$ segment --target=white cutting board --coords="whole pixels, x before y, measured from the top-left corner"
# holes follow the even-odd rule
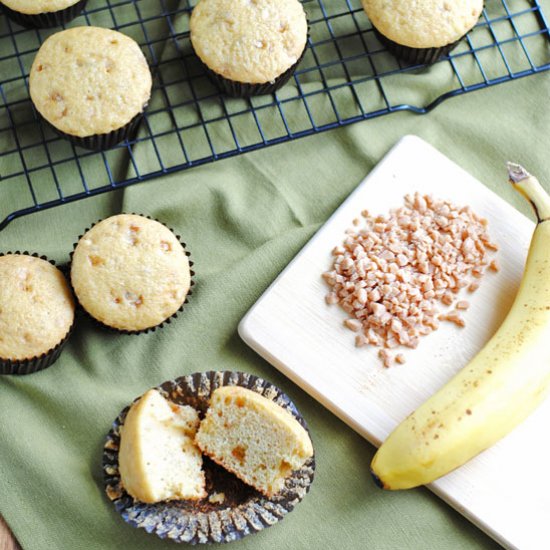
[[[358,187],[280,275],[242,320],[238,331],[246,343],[370,442],[378,446],[395,426],[448,380],[483,346],[503,320],[512,302],[520,281],[534,224],[465,171],[418,137],[408,136],[400,141]],[[472,307],[465,313],[466,327],[462,329],[444,322],[439,330],[424,338],[416,350],[405,350],[407,363],[384,370],[376,356],[378,350],[372,347],[354,348],[354,334],[341,325],[347,315],[337,306],[326,306],[324,299],[328,289],[320,275],[331,267],[331,249],[343,240],[344,232],[363,209],[382,214],[402,204],[403,195],[415,191],[430,193],[459,205],[470,205],[476,213],[488,219],[490,236],[501,246],[497,256],[501,271],[484,275],[480,289],[472,295],[464,292]],[[547,400],[530,418],[503,440],[465,465],[428,487],[508,549],[539,550],[550,547],[548,528],[550,521],[550,400]],[[503,158],[502,173],[495,176],[507,185]]]

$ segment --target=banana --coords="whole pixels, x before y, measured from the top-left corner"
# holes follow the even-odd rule
[[[396,427],[376,453],[371,464],[371,471],[377,484],[386,489],[393,490],[410,488],[429,483],[460,466],[498,441],[524,420],[541,402],[550,391],[550,197],[537,180],[518,165],[508,163],[510,181],[517,190],[529,200],[534,208],[538,222],[533,235],[522,281],[511,310],[495,334],[479,353],[441,389]]]

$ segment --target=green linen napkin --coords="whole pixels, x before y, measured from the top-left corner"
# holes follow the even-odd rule
[[[254,373],[275,383],[288,393],[309,423],[317,456],[317,475],[310,493],[283,522],[232,545],[236,548],[308,548],[447,549],[499,548],[492,540],[424,488],[392,494],[377,490],[367,469],[375,449],[243,344],[236,332],[238,322],[261,293],[369,171],[401,136],[412,132],[424,138],[517,207],[528,213],[526,205],[506,186],[504,160],[519,160],[542,179],[550,170],[546,144],[550,114],[544,106],[550,91],[550,75],[545,74],[451,100],[426,116],[399,113],[187,171],[113,193],[16,220],[0,234],[1,250],[32,248],[63,264],[81,230],[98,219],[120,211],[141,212],[158,218],[181,234],[195,261],[197,283],[189,304],[175,322],[149,335],[115,336],[82,319],[59,361],[47,370],[26,377],[0,376],[0,511],[25,549],[162,549],[172,544],[125,525],[102,492],[101,451],[106,432],[121,409],[148,388],[186,373],[216,369],[239,370]],[[136,149],[135,156],[146,167],[155,162],[146,145]],[[411,82],[407,94],[426,93]]]

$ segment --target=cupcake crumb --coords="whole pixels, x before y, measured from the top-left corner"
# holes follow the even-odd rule
[[[209,494],[208,501],[212,504],[223,504],[225,501],[225,493],[221,492],[215,492],[210,495]]]

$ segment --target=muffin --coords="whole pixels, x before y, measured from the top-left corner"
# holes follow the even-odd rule
[[[89,149],[98,150],[109,148],[129,137],[137,126],[151,95],[152,79],[146,59],[137,43],[125,35],[116,31],[95,27],[76,27],[52,35],[41,46],[31,67],[29,83],[31,99],[38,112],[61,135],[78,145]]]
[[[80,238],[73,253],[70,274],[72,286],[79,303],[88,314],[102,324],[118,331],[133,333],[149,330],[162,324],[182,308],[191,286],[191,274],[188,254],[176,236],[164,224],[135,214],[120,214],[106,219],[96,224]]]
[[[464,0],[457,2],[441,0],[362,0],[363,7],[379,37],[396,56],[410,63],[431,64],[450,52],[458,43],[474,26],[480,17],[483,7],[483,0]]]
[[[130,407],[125,407],[111,425],[103,449],[102,460],[105,494],[125,522],[133,527],[142,529],[161,538],[189,544],[225,543],[232,542],[269,527],[284,519],[308,493],[314,478],[315,464],[314,456],[308,459],[299,470],[295,470],[286,479],[281,491],[271,497],[265,496],[204,455],[202,467],[205,475],[206,497],[199,500],[165,500],[155,503],[138,502],[127,492],[125,484],[121,481],[122,465],[122,441],[130,432],[126,431]],[[173,380],[169,380],[154,389],[172,406],[192,407],[202,419],[210,405],[212,394],[219,388],[225,386],[243,386],[274,402],[279,409],[294,419],[307,431],[307,424],[288,396],[271,383],[247,373],[224,371],[211,371],[189,374]]]
[[[290,413],[269,399],[249,389],[236,386],[224,386],[213,391],[209,408],[196,436],[196,442],[202,452],[246,483],[268,497],[272,497],[281,491],[287,478],[296,470],[300,469],[313,454],[313,447],[307,431]]]
[[[155,388],[147,392],[131,406],[122,429],[119,453],[119,467],[122,485],[129,494],[141,502],[154,503],[169,500],[197,500],[206,497],[204,473],[202,469],[202,454],[193,441],[199,424],[198,412],[192,407],[168,402]]]
[[[87,0],[0,0],[5,15],[14,21],[23,26],[31,28],[48,28],[62,25],[77,17],[86,6]]]
[[[211,78],[221,90],[232,96],[241,97],[272,93],[286,83],[293,74],[305,51],[307,43],[308,26],[305,12],[299,0],[200,0],[192,13],[190,23],[190,35],[193,48]]]
[[[74,304],[69,286],[60,270],[44,259],[34,256],[16,253],[0,256],[0,374],[27,374],[50,366],[58,357],[64,344],[68,339],[74,320]]]

